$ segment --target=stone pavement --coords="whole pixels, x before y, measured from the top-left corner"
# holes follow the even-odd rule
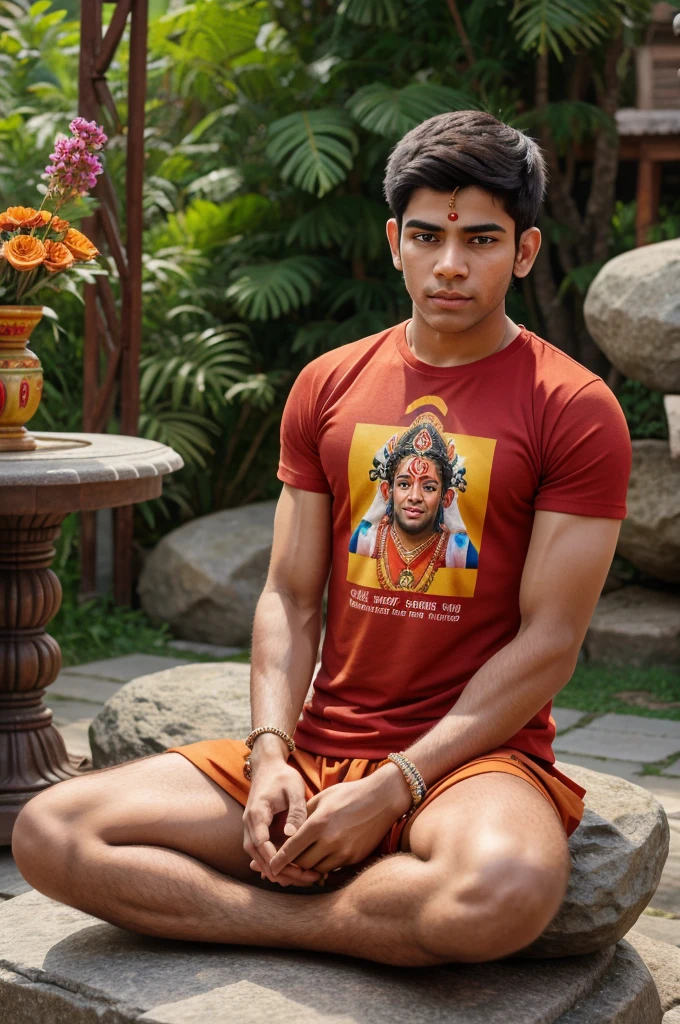
[[[579,765],[627,779],[653,793],[666,809],[671,830],[671,849],[661,882],[650,907],[636,924],[636,932],[680,946],[680,722],[634,715],[606,714],[594,717],[575,710],[556,708],[553,713],[559,730],[554,749],[560,761]],[[89,756],[88,727],[106,700],[131,679],[187,663],[187,657],[172,658],[153,655],[135,654],[66,668],[47,691],[45,701],[52,710],[55,724],[59,727],[70,753]],[[14,866],[9,849],[0,848],[0,899],[6,899],[30,890]],[[209,654],[216,660],[232,658],[238,649],[177,642],[178,652]],[[661,774],[642,774],[660,763],[664,766],[654,768]]]

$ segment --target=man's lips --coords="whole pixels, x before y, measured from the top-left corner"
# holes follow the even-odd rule
[[[405,514],[413,518],[417,517],[423,514],[423,510],[414,508],[405,508],[404,510]]]
[[[438,295],[433,295],[428,297],[436,304],[442,308],[451,309],[455,309],[460,308],[467,304],[467,302],[471,301],[471,297],[459,297],[451,298]]]

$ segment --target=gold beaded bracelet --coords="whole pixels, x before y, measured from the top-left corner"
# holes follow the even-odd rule
[[[397,765],[401,770],[409,787],[412,798],[412,805],[405,817],[409,817],[413,814],[424,798],[427,792],[427,786],[422,776],[414,764],[402,753],[389,753],[388,759]]]
[[[294,752],[296,748],[295,742],[288,734],[278,727],[263,726],[257,728],[251,732],[245,740],[246,746],[252,751],[255,739],[259,736],[266,733],[271,733],[277,735],[287,743],[290,753]],[[252,781],[252,767],[249,755],[245,760],[243,768],[243,772],[244,776],[248,781]]]

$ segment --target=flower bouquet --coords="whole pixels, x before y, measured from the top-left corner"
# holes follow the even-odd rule
[[[48,184],[40,209],[13,205],[0,214],[0,451],[34,450],[36,443],[23,425],[35,414],[41,399],[43,378],[40,361],[27,347],[30,334],[43,315],[43,306],[23,305],[44,287],[59,291],[59,276],[96,258],[100,253],[89,239],[57,214],[68,201],[87,195],[104,169],[96,152],[104,147],[108,137],[95,123],[78,116],[70,125],[71,137],[58,136],[43,177]],[[52,210],[43,209],[48,202]]]

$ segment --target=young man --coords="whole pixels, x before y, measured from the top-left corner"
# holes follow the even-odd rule
[[[245,743],[224,739],[198,743],[57,785],[32,799],[16,821],[15,860],[29,882],[47,895],[136,932],[183,939],[325,950],[406,966],[499,958],[526,947],[544,930],[562,902],[570,869],[567,836],[581,820],[583,790],[553,768],[551,702],[570,675],[613,555],[624,506],[631,454],[627,427],[615,398],[600,379],[505,315],[504,299],[512,278],[528,275],[542,240],[534,224],[544,190],[544,163],[535,142],[483,112],[465,111],[435,116],[408,133],[390,155],[385,182],[390,252],[414,305],[410,320],[322,356],[305,367],[291,390],[282,423],[279,477],[284,485],[277,508],[271,564],[254,622],[251,688],[254,735]],[[305,703],[319,645],[323,595],[330,569],[327,628],[313,696]]]

